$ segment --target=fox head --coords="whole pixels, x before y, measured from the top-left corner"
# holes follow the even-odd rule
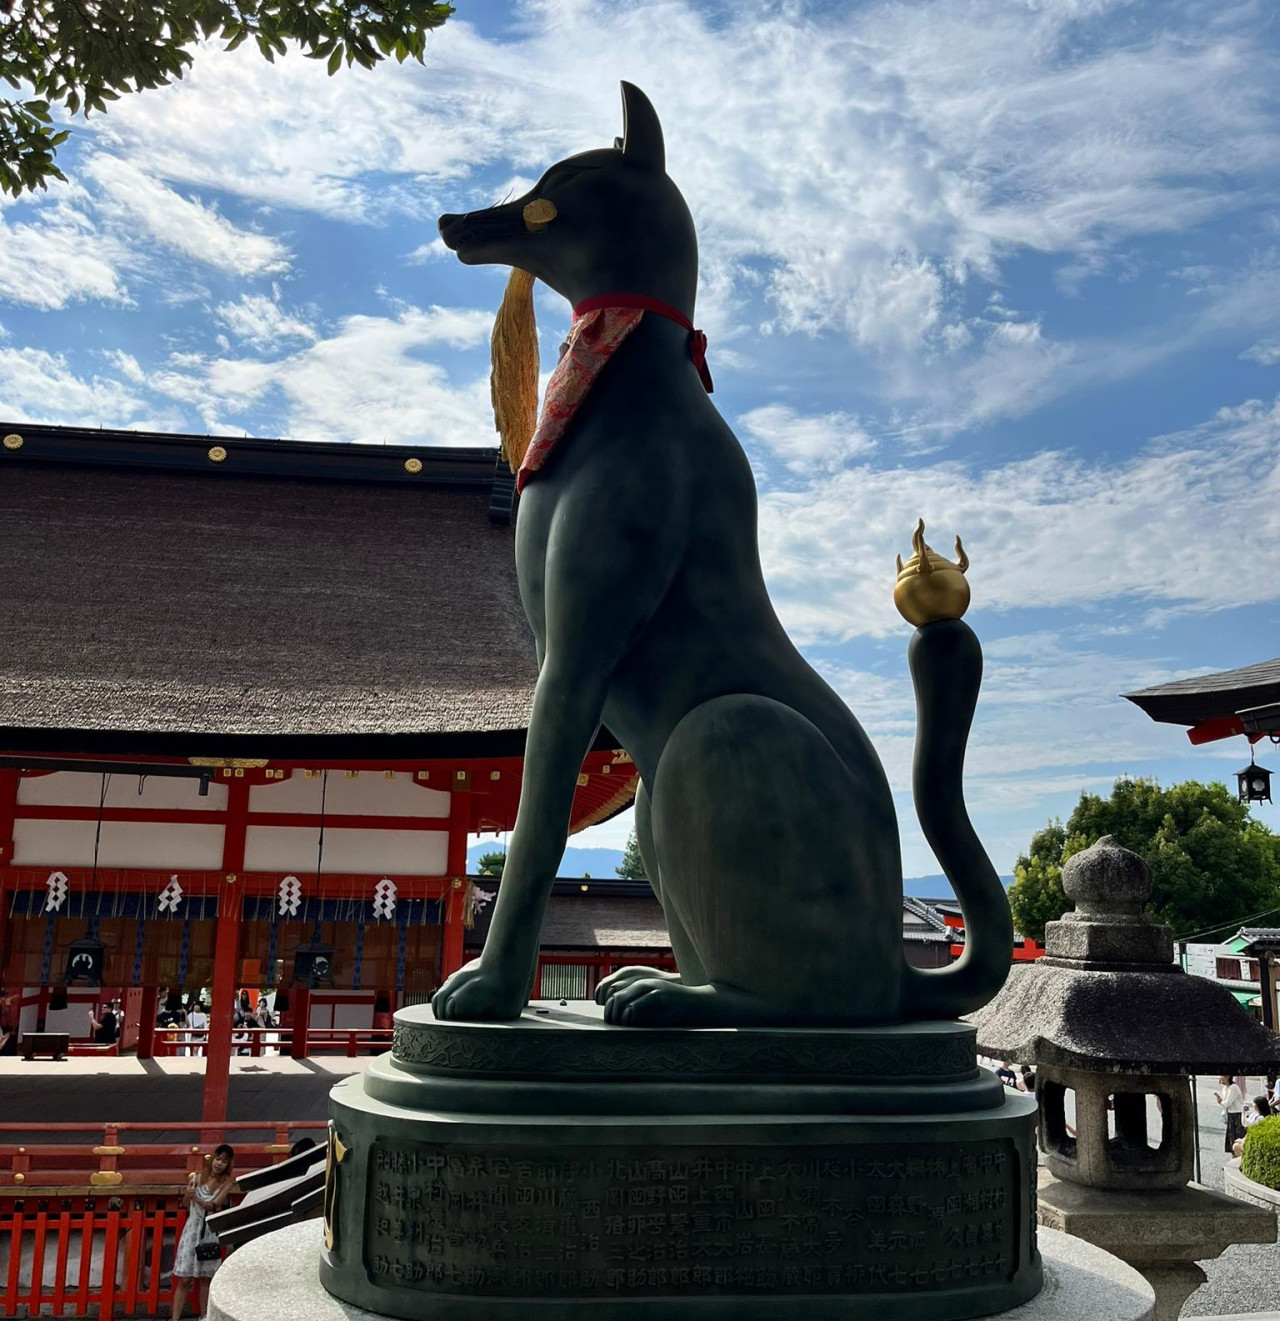
[[[444,242],[465,264],[507,264],[529,272],[574,303],[595,295],[621,292],[647,295],[673,304],[692,317],[697,273],[697,247],[691,216],[679,191],[666,173],[662,128],[650,100],[633,84],[622,82],[624,131],[613,147],[579,153],[551,166],[527,195],[475,213],[442,215],[437,223]]]

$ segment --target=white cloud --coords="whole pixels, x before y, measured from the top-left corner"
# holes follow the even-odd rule
[[[127,247],[112,234],[99,231],[85,212],[61,198],[53,204],[37,209],[30,223],[16,223],[0,215],[0,300],[52,311],[76,302],[95,300],[124,303],[130,298],[119,269],[127,262]]]
[[[88,160],[84,173],[100,186],[99,208],[125,228],[141,223],[158,242],[183,257],[230,273],[258,276],[282,271],[288,266],[289,250],[276,238],[238,228],[205,204],[182,196],[132,162],[101,153]]]
[[[183,355],[171,359],[170,369],[151,378],[152,388],[197,409],[209,430],[223,429],[271,394],[277,395],[286,433],[300,439],[369,442],[413,441],[432,444],[471,445],[495,443],[487,376],[460,386],[452,383],[444,369],[424,356],[424,351],[443,345],[458,348],[473,347],[488,338],[492,314],[469,309],[405,308],[394,317],[354,316],[345,319],[334,334],[276,360]]]
[[[767,405],[752,410],[742,416],[740,422],[747,433],[784,461],[788,469],[794,472],[836,471],[853,458],[868,453],[875,448],[875,442],[864,432],[856,418],[848,414],[836,412],[820,416],[804,416],[787,406]]]
[[[973,561],[969,571],[976,611],[1087,607],[1107,601],[1129,601],[1131,610],[1160,609],[1166,612],[1205,612],[1276,600],[1280,587],[1266,575],[1239,572],[1239,527],[1246,526],[1266,545],[1280,534],[1280,400],[1268,406],[1252,400],[1180,435],[1160,438],[1126,460],[1111,462],[1051,451],[980,472],[955,462],[880,470],[867,464],[787,490],[770,490],[760,498],[761,549],[767,578],[785,624],[802,639],[831,641],[886,633],[901,626],[891,602],[892,568],[887,548],[907,548],[914,520],[923,515],[931,543],[943,548],[959,532]],[[832,583],[832,564],[845,566],[839,580]]]
[[[1239,355],[1243,359],[1252,361],[1264,366],[1270,366],[1280,363],[1280,340],[1264,340],[1256,343]]]
[[[120,381],[107,376],[79,377],[71,369],[63,357],[37,349],[0,347],[0,397],[9,416],[37,423],[96,426],[136,426],[147,405],[138,394]]]
[[[493,170],[533,177],[556,157],[610,140],[619,122],[617,80],[621,74],[645,86],[669,125],[669,168],[689,196],[703,235],[705,321],[722,340],[747,282],[764,274],[779,328],[792,332],[839,331],[871,350],[910,354],[955,323],[947,308],[972,277],[994,278],[1004,258],[1019,251],[1056,253],[1100,271],[1118,245],[1135,236],[1187,229],[1249,200],[1253,181],[1273,174],[1280,155],[1270,91],[1278,75],[1274,56],[1255,41],[1248,14],[1227,10],[1207,33],[1194,9],[1101,30],[1093,21],[1108,6],[1080,3],[1009,5],[1000,0],[940,0],[927,6],[873,4],[812,16],[797,4],[714,12],[689,2],[637,7],[594,0],[547,0],[527,7],[500,40],[488,40],[456,17],[429,41],[427,68],[391,66],[334,77],[296,54],[268,67],[253,53],[202,52],[190,76],[168,89],[122,100],[94,131],[152,176],[349,219],[420,215],[491,199]],[[436,250],[429,239],[412,254],[417,261]]]
[[[305,322],[284,312],[275,299],[264,295],[244,294],[236,303],[223,303],[216,308],[215,315],[218,321],[224,325],[238,338],[256,347],[263,347],[289,339],[301,339],[313,341],[317,338],[315,330]]]

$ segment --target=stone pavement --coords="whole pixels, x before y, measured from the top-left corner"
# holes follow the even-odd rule
[[[59,1062],[6,1057],[0,1060],[0,1118],[7,1123],[85,1123],[96,1126],[106,1122],[199,1122],[205,1059],[176,1057],[142,1061],[131,1058],[71,1058]],[[296,1061],[286,1057],[235,1057],[231,1062],[228,1120],[276,1122],[327,1118],[328,1092],[338,1080],[363,1069],[370,1057],[351,1058],[334,1055]],[[6,1134],[6,1141],[24,1140]]]
[[[1219,1259],[1202,1263],[1208,1281],[1189,1298],[1184,1308],[1186,1318],[1238,1318],[1246,1316],[1252,1321],[1280,1317],[1280,1244],[1236,1245],[1227,1249]],[[1216,1079],[1199,1079],[1197,1089],[1199,1106],[1201,1163],[1200,1180],[1204,1185],[1219,1191],[1223,1188],[1223,1168],[1226,1158],[1223,1148],[1225,1128],[1220,1111],[1213,1099],[1213,1093],[1218,1087]],[[1263,1089],[1260,1079],[1251,1079],[1250,1096]]]

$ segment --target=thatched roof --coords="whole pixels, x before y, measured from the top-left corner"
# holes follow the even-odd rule
[[[511,529],[490,521],[496,451],[341,445],[91,432],[0,423],[0,431],[23,439],[0,449],[0,595],[0,744],[28,751],[377,756],[510,755],[521,753],[536,673],[533,642],[516,592]],[[222,460],[209,459],[214,445],[228,451]]]

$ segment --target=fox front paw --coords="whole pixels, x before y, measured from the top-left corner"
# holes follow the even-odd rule
[[[679,973],[660,970],[645,966],[628,966],[619,969],[602,980],[595,989],[595,1002],[604,1006],[614,994],[641,978],[679,981]]]
[[[488,1021],[512,1020],[520,1017],[525,1001],[523,985],[482,966],[478,961],[453,972],[432,998],[432,1009],[437,1020]]]

